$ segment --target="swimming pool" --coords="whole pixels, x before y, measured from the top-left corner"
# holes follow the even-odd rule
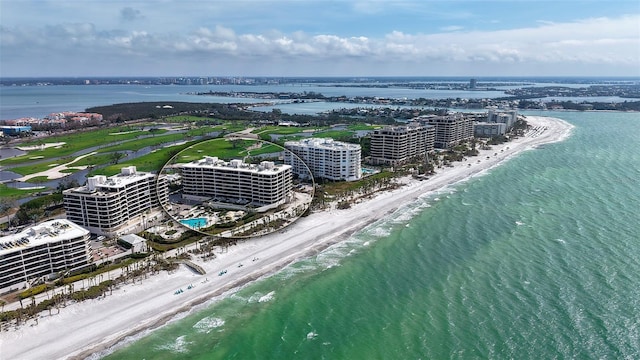
[[[378,171],[380,170],[367,168],[362,167],[361,170],[362,175],[365,176],[375,174],[381,171]]]
[[[199,217],[201,218],[195,218],[178,220],[181,221],[179,222],[193,229],[197,229],[199,228],[206,227],[207,223],[207,219],[205,218]]]

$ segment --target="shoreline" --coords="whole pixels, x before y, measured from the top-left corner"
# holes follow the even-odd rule
[[[479,155],[445,168],[423,181],[407,178],[399,188],[379,193],[344,210],[333,209],[315,213],[300,219],[281,231],[241,242],[209,261],[193,260],[207,271],[208,275],[198,275],[183,267],[170,274],[165,272],[149,277],[140,283],[123,285],[107,297],[72,304],[61,309],[60,313],[51,316],[41,313],[36,326],[24,325],[18,329],[0,333],[0,355],[14,359],[43,359],[54,358],[81,359],[93,355],[106,356],[105,351],[126,341],[126,339],[162,326],[181,314],[229,296],[248,284],[272,275],[296,261],[319,253],[331,246],[346,240],[354,233],[412,203],[417,198],[437,192],[486,172],[522,152],[539,146],[564,140],[570,135],[573,126],[564,120],[540,116],[526,116],[529,125],[543,130],[528,130],[525,136],[504,144],[493,146],[491,150],[481,150]],[[179,288],[186,288],[190,283],[196,286],[176,296],[173,292]],[[218,272],[228,269],[228,274],[217,276]],[[65,329],[62,338],[60,329]]]

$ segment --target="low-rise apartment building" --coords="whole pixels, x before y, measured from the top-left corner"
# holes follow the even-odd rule
[[[168,196],[168,191],[166,179],[147,172],[137,172],[135,166],[123,167],[120,174],[109,177],[101,175],[88,178],[86,186],[65,190],[63,194],[64,204],[67,219],[85,227],[93,233],[108,236],[118,236],[129,232],[142,230],[144,217],[148,217],[150,213],[161,214],[161,203],[166,203]]]
[[[404,163],[417,156],[423,156],[427,153],[433,151],[435,138],[435,128],[432,126],[423,126],[416,122],[403,126],[387,126],[381,129],[374,130],[371,134],[371,145],[369,162],[378,165],[396,165]]]
[[[206,156],[202,159],[180,165],[183,198],[198,201],[211,200],[215,202],[257,207],[263,209],[271,208],[285,203],[291,194],[292,186],[292,173],[290,165],[282,164],[276,164],[270,161],[263,161],[259,164],[249,164],[237,159],[227,162],[211,156]]]
[[[25,229],[18,233],[0,238],[0,293],[18,290],[59,275],[65,272],[72,272],[80,269],[90,264],[91,252],[89,241],[90,232],[74,223],[64,219],[58,219],[45,222]]]
[[[341,142],[328,138],[310,138],[297,141],[288,141],[284,143],[284,147],[290,151],[285,151],[284,156],[284,163],[292,166],[293,173],[302,179],[309,179],[312,175],[316,178],[321,178],[338,181],[342,180],[351,181],[359,180],[362,176],[361,161],[361,149],[360,145]]]

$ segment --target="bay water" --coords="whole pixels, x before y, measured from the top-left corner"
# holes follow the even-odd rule
[[[246,286],[231,297],[209,303],[180,316],[164,326],[95,356],[110,359],[554,359],[632,359],[640,357],[640,117],[637,113],[593,112],[539,112],[530,114],[562,118],[576,126],[567,140],[527,151],[480,176],[423,197],[312,258],[301,260],[272,276]]]

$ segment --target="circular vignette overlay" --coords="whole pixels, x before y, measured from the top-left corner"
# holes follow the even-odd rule
[[[314,196],[315,182],[312,174],[306,163],[294,153],[272,142],[236,134],[225,137],[206,140],[194,144],[180,151],[164,164],[158,176],[157,187],[166,182],[168,189],[168,198],[160,204],[170,220],[146,230],[162,237],[168,242],[179,240],[182,234],[190,230],[209,236],[234,239],[239,239],[265,235],[282,229],[294,222],[308,211]]]

